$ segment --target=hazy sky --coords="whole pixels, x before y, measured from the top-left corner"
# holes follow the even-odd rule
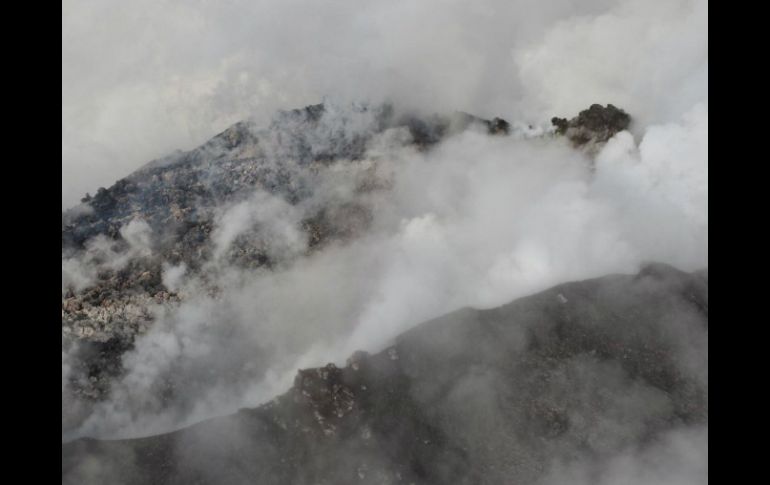
[[[246,115],[263,119],[279,108],[293,108],[320,101],[326,96],[359,100],[389,98],[404,105],[442,112],[457,110],[538,122],[556,115],[570,116],[594,102],[619,104],[641,120],[670,121],[707,97],[707,1],[567,0],[408,1],[336,0],[319,2],[304,0],[134,0],[63,0],[62,100],[62,207],[69,207],[87,192],[108,185],[147,162],[177,149],[191,149]]]

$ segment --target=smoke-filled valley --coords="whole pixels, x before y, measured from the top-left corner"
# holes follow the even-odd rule
[[[107,115],[116,96],[130,103],[138,93],[130,84],[163,96],[165,69],[112,91],[109,59],[91,82],[96,104],[84,104],[79,89],[66,84],[78,74],[64,67],[62,261],[62,479],[64,483],[650,483],[708,483],[708,131],[706,2],[605,2],[532,8],[527,2],[489,2],[465,17],[456,3],[426,2],[432,8],[331,3],[315,21],[298,12],[306,3],[184,7],[172,1],[157,7],[154,25],[178,15],[220,40],[199,53],[199,67],[153,29],[136,34],[157,45],[156,61],[191,87],[219,53],[229,53],[239,75],[220,79],[215,90],[192,95],[178,116],[222,131],[174,153],[164,140],[132,153],[161,157],[132,168],[131,140]],[[87,27],[64,16],[64,58],[84,62]],[[285,39],[259,15],[304,26],[294,41],[307,49],[294,52],[284,43],[268,54],[258,43]],[[131,135],[159,140],[155,107],[137,103],[148,120]],[[323,36],[318,23],[344,11],[355,21]],[[96,182],[105,185],[74,202],[69,192]],[[448,23],[418,26],[409,18],[426,18],[429,10]],[[234,19],[236,11],[265,28],[261,33]],[[101,144],[127,153],[100,161]],[[138,53],[124,57],[126,63],[150,61]],[[167,140],[181,140],[177,126],[169,126]],[[85,7],[79,0],[64,6],[74,13]],[[385,42],[409,38],[414,48]],[[439,48],[428,40],[432,33],[445,43]],[[454,62],[467,60],[474,76]],[[188,32],[175,23],[170,36]]]

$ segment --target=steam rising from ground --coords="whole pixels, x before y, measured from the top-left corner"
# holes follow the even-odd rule
[[[339,365],[356,349],[378,350],[399,333],[420,322],[463,306],[492,307],[561,282],[617,272],[635,272],[643,261],[666,261],[689,271],[707,266],[707,157],[703,146],[707,133],[707,110],[699,105],[679,123],[650,127],[637,148],[630,134],[621,132],[598,156],[594,172],[590,160],[558,138],[491,137],[478,131],[463,132],[425,153],[392,142],[409,134],[386,132],[373,141],[369,159],[354,163],[376,168],[379,178],[388,181],[392,189],[371,193],[368,203],[373,212],[373,224],[363,237],[297,258],[308,245],[295,228],[313,201],[292,206],[263,193],[225,210],[213,235],[218,255],[239,235],[259,223],[288,262],[279,268],[242,271],[215,258],[205,276],[217,278],[222,290],[216,297],[206,296],[199,281],[169,266],[163,277],[173,280],[187,300],[178,310],[163,315],[124,360],[129,374],[114,388],[112,398],[85,423],[81,432],[100,435],[141,435],[172,428],[262,402],[288,387],[298,367],[317,366],[334,359]],[[348,192],[345,169],[351,162],[340,161],[338,173],[331,169],[325,192]],[[174,398],[159,391],[168,382],[174,382]]]
[[[76,291],[86,288],[94,283],[99,272],[105,270],[119,270],[123,268],[133,259],[149,256],[152,252],[151,245],[151,229],[148,224],[140,219],[134,219],[120,229],[120,235],[125,244],[117,244],[102,234],[86,242],[86,251],[73,257],[67,257],[62,260],[62,295],[70,288]]]
[[[359,166],[375,171],[392,189],[373,192],[364,200],[374,215],[370,229],[362,237],[304,256],[308,243],[296,226],[318,200],[293,206],[264,192],[223,211],[215,232],[216,256],[207,273],[223,290],[211,297],[185,267],[166,265],[163,284],[187,297],[176,311],[159,309],[156,322],[123,360],[128,373],[114,387],[111,398],[97,407],[75,435],[124,437],[158,433],[262,402],[287,389],[297,368],[338,362],[357,349],[377,350],[414,324],[464,306],[492,307],[564,281],[637,270],[644,261],[663,261],[689,271],[708,266],[708,203],[707,2],[700,1],[484,2],[233,2],[225,5],[171,1],[109,5],[73,0],[63,6],[63,206],[71,206],[85,191],[114,182],[116,170],[127,173],[147,159],[197,144],[240,117],[313,103],[326,94],[338,98],[389,99],[416,109],[446,111],[458,109],[525,122],[572,114],[594,102],[613,103],[635,115],[637,123],[611,140],[593,162],[558,138],[492,137],[472,130],[450,138],[426,153],[397,143],[409,134],[392,129],[374,139]],[[655,453],[629,450],[600,470],[572,463],[555,463],[545,483],[617,483],[618,471],[630,471],[631,483],[699,483],[706,474],[704,429],[669,435]],[[139,222],[124,229],[130,250],[114,254],[104,239],[93,240],[85,260],[63,261],[63,286],[86,287],[102,265],[121,266],[152,246],[145,227]],[[266,232],[287,264],[246,272],[228,265],[223,255],[239,234],[257,227]],[[345,160],[326,175],[324,193],[347,198],[352,182]]]

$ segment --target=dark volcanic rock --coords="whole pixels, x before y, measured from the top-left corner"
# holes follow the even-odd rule
[[[610,104],[605,107],[594,103],[589,109],[581,111],[577,116],[569,120],[562,118],[554,117],[551,121],[556,128],[556,133],[564,135],[576,146],[586,146],[590,148],[597,144],[604,143],[617,133],[628,128],[631,121],[630,115]]]
[[[653,446],[663,432],[708,424],[708,281],[706,272],[684,273],[665,265],[654,265],[633,276],[617,275],[563,285],[491,310],[464,309],[425,323],[400,336],[394,345],[377,354],[355,353],[343,369],[333,365],[300,371],[290,391],[265,405],[167,434],[135,440],[102,441],[83,439],[62,446],[63,483],[240,484],[244,483],[309,484],[387,483],[460,484],[532,483],[545,472],[551,459],[579,457],[601,462],[624,448]]]

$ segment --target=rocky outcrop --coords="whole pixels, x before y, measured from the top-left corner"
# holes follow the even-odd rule
[[[628,128],[631,122],[631,117],[621,109],[609,104],[605,107],[598,104],[592,104],[589,109],[581,111],[577,116],[569,120],[562,118],[554,117],[551,121],[556,130],[557,134],[565,136],[574,146],[584,148],[592,153],[596,153],[600,147],[616,134]]]
[[[172,433],[135,440],[101,441],[83,439],[63,445],[62,467],[63,483],[241,484],[245,483],[340,484],[359,483],[484,484],[536,482],[554,459],[583,459],[601,463],[628,446],[637,449],[654,446],[662,433],[705,425],[708,421],[708,276],[706,271],[688,274],[665,265],[650,265],[636,275],[617,275],[566,284],[491,310],[464,309],[422,324],[400,336],[393,345],[374,355],[355,353],[343,369],[333,365],[300,371],[291,390],[264,405]]]

